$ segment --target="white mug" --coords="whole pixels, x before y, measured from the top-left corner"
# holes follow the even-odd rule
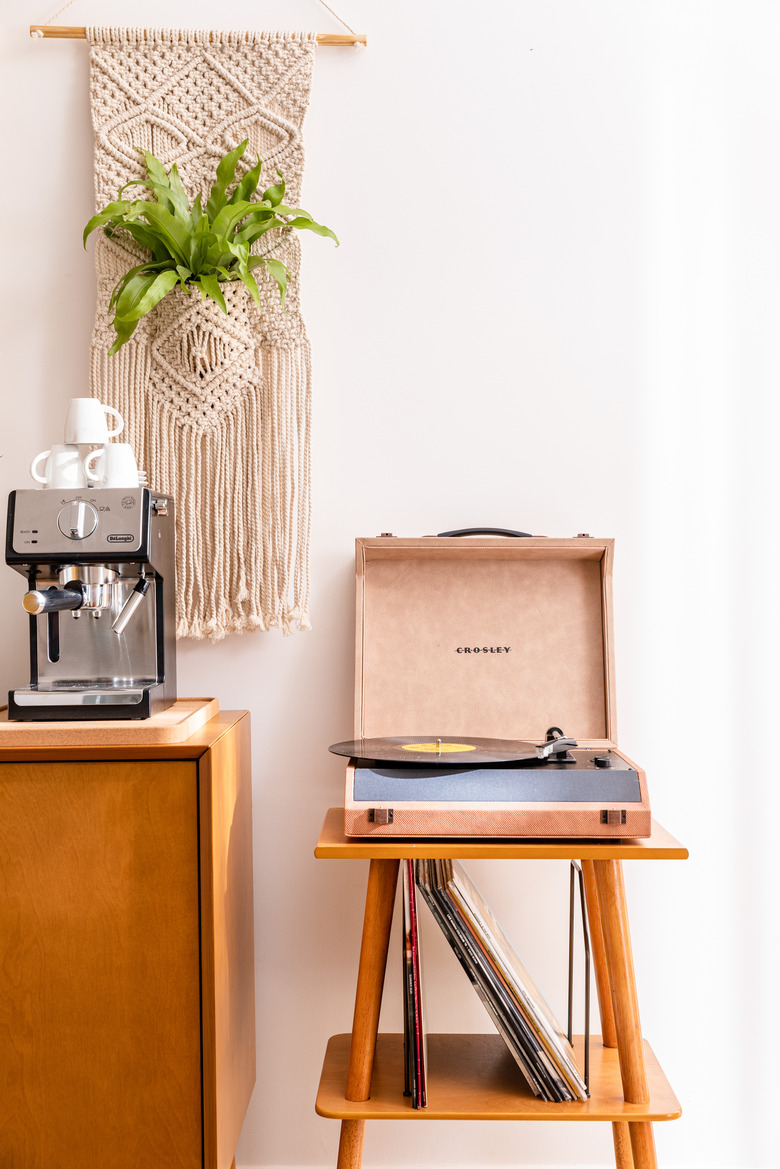
[[[83,472],[90,482],[104,488],[113,487],[138,487],[140,479],[137,464],[131,445],[127,443],[109,443],[91,452],[83,459]]]
[[[118,436],[124,428],[124,422],[119,412],[93,398],[75,398],[70,400],[66,414],[64,436],[66,444],[87,445],[106,444],[109,438]],[[117,420],[119,424],[112,430],[108,429],[107,415]]]
[[[43,451],[34,458],[30,466],[30,473],[34,480],[48,488],[79,488],[87,486],[87,482],[79,451],[76,446],[64,444],[54,444],[50,450]],[[40,463],[44,463],[42,474],[39,468]]]

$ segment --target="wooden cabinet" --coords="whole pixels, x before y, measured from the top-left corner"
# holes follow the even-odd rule
[[[251,776],[248,714],[224,711],[183,744],[162,747],[40,748],[0,750],[0,1169],[143,1169],[229,1169],[255,1079]]]

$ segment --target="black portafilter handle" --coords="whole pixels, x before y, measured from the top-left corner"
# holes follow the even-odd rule
[[[71,581],[62,589],[53,587],[43,590],[31,590],[23,597],[23,607],[31,615],[43,615],[49,613],[79,609],[84,603],[84,589],[82,583],[78,581]]]
[[[457,537],[475,535],[482,535],[508,537],[531,538],[531,533],[514,530],[490,527],[472,527],[442,532],[437,534],[439,538]]]

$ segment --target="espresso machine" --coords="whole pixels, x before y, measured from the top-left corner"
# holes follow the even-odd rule
[[[27,721],[60,720],[144,719],[176,702],[174,505],[166,496],[139,485],[132,487],[32,490],[16,490],[9,495],[5,561],[26,578],[28,590],[21,603],[30,617],[30,683],[9,692],[8,719]]]

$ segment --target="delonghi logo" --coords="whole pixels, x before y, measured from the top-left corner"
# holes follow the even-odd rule
[[[485,646],[481,647],[457,647],[455,651],[460,654],[484,654],[509,653],[511,648],[507,646]]]
[[[134,534],[109,534],[106,540],[110,543],[130,543],[134,542],[135,538]]]

